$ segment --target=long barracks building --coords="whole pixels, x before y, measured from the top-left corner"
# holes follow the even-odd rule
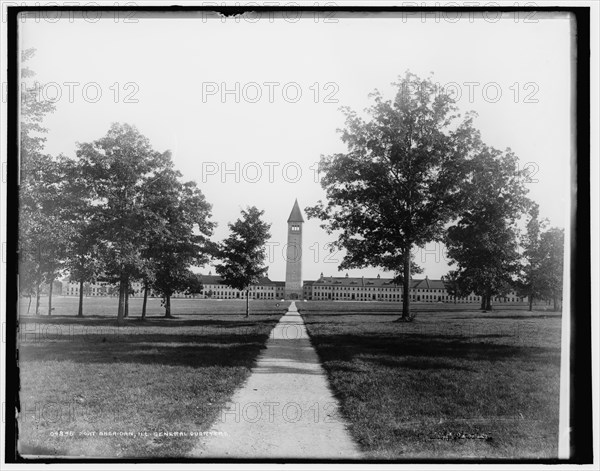
[[[402,302],[402,285],[395,284],[391,278],[339,277],[327,276],[321,276],[317,281],[303,281],[302,297],[295,298],[310,301],[366,301]],[[453,297],[448,294],[442,280],[425,279],[411,279],[410,298],[411,302],[454,302]],[[203,289],[201,293],[189,295],[181,293],[176,293],[173,298],[220,299],[245,299],[245,293],[224,284],[219,276],[210,274],[202,276]],[[273,281],[264,276],[258,283],[251,286],[250,291],[250,299],[278,300],[285,299],[285,281]],[[89,296],[104,296],[117,295],[107,290],[105,283],[87,285],[85,294]],[[495,297],[492,301],[512,303],[523,302],[527,299],[519,297],[514,291],[503,296]],[[62,294],[68,296],[79,296],[79,284],[64,281],[63,285]],[[471,295],[466,297],[457,298],[457,302],[464,303],[481,303],[480,296]],[[134,283],[132,287],[134,292],[133,297],[139,297],[143,296],[142,284]]]
[[[308,301],[366,301],[403,302],[402,286],[395,283],[392,278],[382,278],[348,277],[321,276],[316,281],[304,281],[302,296],[298,298]],[[426,278],[411,280],[410,301],[431,303],[438,302],[454,302],[454,298],[448,294],[443,281]],[[244,298],[244,293],[224,285],[219,276],[209,275],[203,277],[203,293],[193,297],[221,299],[233,299]],[[258,284],[252,286],[250,293],[251,299],[290,299],[285,294],[285,283],[271,280],[265,276]],[[525,298],[519,297],[514,291],[504,295],[493,298],[494,302],[507,303],[524,302]],[[470,295],[462,298],[457,298],[457,302],[464,303],[481,303],[481,296]]]
[[[317,281],[305,281],[303,287],[304,300],[361,301],[403,302],[403,288],[401,284],[396,284],[392,278],[381,278],[351,277],[347,275],[343,277],[324,277],[322,273]],[[412,279],[409,294],[410,300],[414,302],[454,302],[454,298],[449,295],[442,280],[433,280],[426,277],[422,279]],[[492,301],[501,302],[523,302],[525,298],[519,297],[514,291],[502,296],[494,297]],[[457,298],[457,302],[466,303],[481,303],[481,296],[472,295]]]

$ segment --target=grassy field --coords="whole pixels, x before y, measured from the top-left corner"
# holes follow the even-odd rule
[[[352,434],[370,459],[514,459],[556,458],[557,454],[559,408],[560,312],[527,312],[525,306],[498,305],[493,312],[482,313],[476,305],[416,304],[417,317],[413,323],[393,323],[398,316],[399,305],[390,303],[344,303],[311,302],[298,304],[313,342],[324,365],[334,392],[339,399]]]
[[[414,304],[417,317],[413,323],[393,323],[399,315],[399,303],[319,302],[297,302],[351,430],[366,456],[371,459],[486,458],[555,458],[557,451],[560,338],[560,314],[549,311],[527,312],[525,305],[498,305],[493,312],[481,313],[476,305]],[[19,440],[21,454],[99,457],[185,457],[200,438],[194,435],[208,430],[227,401],[248,375],[273,326],[286,310],[287,302],[251,301],[252,318],[244,319],[244,301],[173,299],[172,310],[177,319],[164,319],[159,299],[149,299],[147,321],[140,321],[141,298],[130,300],[130,316],[123,327],[116,327],[117,298],[85,298],[85,318],[76,317],[78,299],[56,297],[52,316],[21,316],[19,364],[21,373]],[[164,436],[183,431],[187,436]],[[40,313],[47,313],[43,298]],[[125,435],[100,436],[100,432]]]
[[[245,314],[245,300],[226,300],[171,298],[171,312],[173,316],[202,314],[223,312],[225,314]],[[108,317],[116,320],[118,297],[84,297],[84,317]],[[52,304],[53,308],[52,316],[76,316],[78,309],[78,297],[53,297]],[[289,305],[289,302],[258,300],[250,300],[250,306],[251,314],[269,313],[278,308],[276,304],[280,304],[281,310],[285,311],[283,307]],[[147,316],[164,317],[165,309],[161,305],[161,298],[148,298],[147,309]],[[129,304],[129,318],[140,318],[142,309],[142,297],[131,297]],[[21,316],[34,316],[35,301],[33,299],[29,314],[27,314],[29,298],[21,298],[19,307]],[[43,297],[40,302],[39,317],[47,317],[48,303],[47,297]]]
[[[251,301],[251,319],[244,319],[244,301],[226,301],[173,299],[172,310],[177,319],[164,319],[159,299],[149,300],[147,321],[140,322],[141,299],[130,300],[130,316],[122,328],[115,325],[117,298],[85,298],[86,317],[77,319],[77,298],[58,298],[53,301],[53,316],[20,317],[21,326],[18,338],[19,351],[21,415],[19,421],[19,452],[25,455],[108,457],[183,457],[191,450],[199,438],[193,434],[208,430],[226,402],[247,377],[272,328],[285,311],[288,304],[271,301]],[[184,432],[187,436],[165,436],[165,432],[174,433]]]

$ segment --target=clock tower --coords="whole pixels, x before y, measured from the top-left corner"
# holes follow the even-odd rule
[[[286,299],[303,299],[302,272],[302,231],[304,219],[296,199],[289,217],[287,221],[288,227],[288,233],[286,251],[286,265],[285,296]]]

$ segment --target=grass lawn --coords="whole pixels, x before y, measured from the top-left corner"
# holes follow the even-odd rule
[[[123,327],[116,326],[117,298],[85,298],[85,318],[76,318],[77,298],[58,297],[53,300],[53,316],[20,317],[21,327],[18,337],[20,380],[19,450],[21,454],[123,458],[132,457],[184,457],[200,439],[194,433],[208,431],[226,402],[247,377],[272,328],[285,311],[288,304],[274,301],[251,301],[251,318],[244,319],[245,301],[172,299],[172,312],[176,319],[164,319],[159,299],[149,299],[147,321],[140,322],[141,298],[130,299],[130,316]],[[99,436],[101,432],[131,433],[132,435]],[[175,433],[184,432],[186,436],[165,436],[165,432]],[[45,313],[43,301],[40,312]]]
[[[396,303],[307,302],[298,304],[312,340],[323,363],[335,394],[340,400],[343,414],[354,437],[367,457],[373,459],[469,459],[557,458],[558,440],[560,349],[560,312],[527,312],[524,306],[499,305],[491,312],[483,313],[474,305],[418,304],[413,306],[418,313],[413,323],[394,323],[401,307]]]

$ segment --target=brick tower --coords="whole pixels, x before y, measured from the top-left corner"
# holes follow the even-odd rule
[[[286,251],[286,265],[285,296],[286,299],[302,299],[303,295],[302,278],[302,228],[304,220],[300,208],[296,199],[288,220],[288,235]]]

